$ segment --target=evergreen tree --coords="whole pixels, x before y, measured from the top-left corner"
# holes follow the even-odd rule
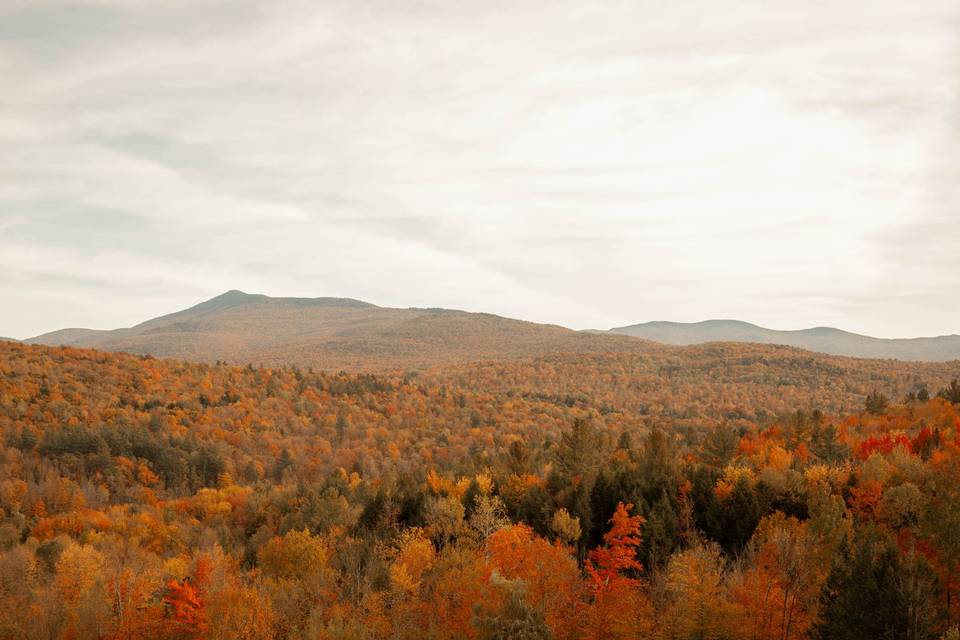
[[[740,438],[739,433],[730,426],[724,424],[716,427],[709,432],[703,442],[703,462],[718,468],[723,468],[731,461],[736,453]]]
[[[932,603],[936,600],[936,580],[929,568],[915,557],[902,562],[900,552],[890,540],[884,539],[878,531],[871,527],[858,532],[852,541],[845,541],[841,544],[821,599],[821,618],[814,635],[818,640],[860,640],[864,638],[879,640],[931,640],[935,637],[934,628],[939,615]]]
[[[938,397],[942,398],[953,404],[960,404],[960,381],[954,379],[949,386],[943,389],[938,392]]]
[[[881,415],[885,413],[889,404],[889,399],[883,394],[876,390],[873,390],[867,396],[865,402],[865,408],[868,413],[877,415]]]
[[[646,521],[643,527],[643,541],[639,551],[641,563],[648,567],[658,567],[665,564],[676,547],[679,531],[679,520],[672,501],[665,490],[660,497],[649,510],[638,509],[638,512],[645,516]]]

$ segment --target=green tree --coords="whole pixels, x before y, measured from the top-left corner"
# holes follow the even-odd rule
[[[702,459],[705,464],[721,469],[727,465],[735,456],[740,439],[739,433],[728,425],[722,424],[709,431],[703,442],[703,450]]]
[[[867,396],[865,402],[865,408],[868,413],[877,415],[881,415],[885,413],[889,404],[889,399],[883,394],[876,390],[872,390]]]
[[[848,446],[837,439],[837,430],[835,425],[830,424],[825,427],[817,424],[812,429],[810,440],[810,451],[822,461],[828,463],[840,462],[850,457],[850,451]]]
[[[560,488],[560,502],[568,511],[572,517],[579,518],[580,524],[588,529],[576,545],[579,561],[585,558],[594,519],[591,498],[599,472],[604,450],[602,437],[596,426],[589,420],[578,418],[574,422],[570,430],[562,434],[556,454],[556,467],[551,484]]]
[[[900,551],[875,528],[871,527],[857,532],[853,539],[842,543],[836,557],[821,598],[821,617],[814,634],[818,640],[860,640],[867,637],[876,640],[931,640],[935,637],[934,628],[939,615],[932,603],[936,601],[936,580],[929,568],[914,555],[901,563]]]
[[[942,398],[953,404],[960,404],[960,381],[954,379],[947,388],[941,389],[938,393],[938,397]]]

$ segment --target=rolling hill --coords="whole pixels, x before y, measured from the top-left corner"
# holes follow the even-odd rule
[[[935,392],[958,365],[841,358],[773,345],[731,344],[660,348],[644,354],[584,354],[440,367],[411,376],[397,372],[371,375],[204,364],[89,350],[2,342],[0,346],[0,525],[0,637],[150,640],[305,637],[332,627],[337,638],[505,638],[519,635],[464,633],[482,606],[504,606],[498,573],[567,595],[527,637],[598,638],[678,637],[668,625],[688,612],[673,597],[645,600],[654,589],[697,595],[703,572],[713,581],[711,600],[724,617],[716,637],[753,640],[758,606],[781,611],[780,558],[826,569],[806,572],[805,619],[815,619],[817,604],[838,597],[831,576],[843,570],[845,594],[856,593],[863,572],[847,570],[847,540],[888,548],[882,588],[894,593],[918,553],[895,546],[923,540],[934,561],[946,554],[960,496],[960,400],[909,398],[866,413],[863,390],[881,388],[895,398],[923,383]],[[579,569],[575,546],[607,552],[624,517],[633,531],[630,562],[668,567],[654,584],[645,572],[621,583],[610,606],[639,605],[651,621],[618,635],[552,633],[545,619],[561,631],[597,618],[596,573]],[[953,564],[921,565],[927,576],[913,601],[931,607],[957,599],[957,587],[933,571],[950,575]],[[712,549],[705,562],[689,563],[688,531]],[[356,634],[339,634],[345,616],[355,621]],[[563,522],[572,523],[573,543],[560,538]],[[830,415],[829,410],[849,406],[849,415]],[[910,525],[902,518],[923,509]],[[643,548],[641,535],[659,543]],[[874,632],[845,638],[886,637]]]
[[[132,327],[109,330],[67,328],[28,339],[26,343],[87,348],[212,362],[255,363],[272,366],[295,365],[331,370],[379,370],[550,356],[560,354],[647,353],[667,348],[717,342],[750,343],[788,346],[836,356],[911,361],[945,362],[960,359],[960,335],[906,339],[880,339],[825,327],[795,331],[778,331],[735,320],[713,320],[697,323],[653,322],[597,331],[576,331],[556,325],[539,324],[488,314],[436,308],[388,308],[349,298],[306,298],[272,297],[233,290],[181,311],[151,319]]]
[[[563,353],[636,352],[658,347],[645,341],[626,336],[580,332],[558,326],[519,321],[489,314],[440,309],[407,309],[387,308],[348,298],[276,298],[233,290],[190,308],[143,322],[133,327],[112,330],[64,329],[28,339],[26,343],[82,347],[201,361],[309,366],[327,370],[361,370],[414,367],[485,360],[498,360]]]
[[[953,335],[904,339],[881,339],[827,327],[790,331],[772,330],[745,322],[733,320],[710,320],[696,323],[683,323],[658,321],[609,329],[609,333],[638,337],[670,345],[688,345],[715,342],[742,342],[785,345],[828,354],[865,358],[872,358],[943,362],[960,359],[960,335]]]

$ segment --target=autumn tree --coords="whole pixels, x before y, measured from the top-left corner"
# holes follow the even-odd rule
[[[610,528],[604,536],[604,545],[589,552],[586,570],[591,596],[586,612],[586,627],[584,637],[593,640],[632,638],[649,628],[649,604],[643,594],[640,581],[635,577],[643,568],[637,557],[637,549],[641,543],[640,529],[643,523],[643,517],[628,515],[634,505],[619,503],[613,516],[610,520]]]
[[[573,638],[578,621],[576,617],[577,602],[580,598],[580,573],[568,547],[548,541],[535,534],[528,525],[516,525],[497,530],[487,538],[485,550],[491,570],[507,580],[522,580],[524,585],[523,593],[527,603],[534,611],[540,612],[556,638]]]
[[[170,638],[192,640],[202,638],[207,630],[207,617],[203,602],[196,586],[187,580],[183,581],[171,580],[167,582],[164,602],[168,608],[168,617],[165,635]]]
[[[698,543],[672,557],[667,568],[666,576],[669,605],[665,614],[659,617],[661,631],[669,637],[685,640],[721,640],[730,634],[732,610],[726,594],[722,555],[719,547],[714,544]]]
[[[479,639],[484,640],[552,640],[553,637],[541,610],[530,605],[525,595],[526,585],[521,579],[507,580],[494,571],[491,577],[491,585],[504,592],[504,603],[495,615],[483,615],[473,621],[479,630]]]
[[[815,556],[815,538],[808,532],[806,524],[778,513],[761,522],[752,542],[753,566],[744,572],[740,583],[734,592],[739,609],[736,617],[742,636],[754,640],[791,640],[805,638],[816,617],[821,581],[825,576]]]
[[[257,557],[260,568],[267,580],[267,589],[273,600],[273,605],[283,629],[297,630],[304,626],[314,609],[330,605],[337,597],[336,586],[336,577],[330,565],[331,549],[325,540],[305,530],[288,532],[282,536],[276,536],[267,541],[258,552]]]

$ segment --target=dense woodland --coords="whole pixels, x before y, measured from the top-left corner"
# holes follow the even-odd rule
[[[950,379],[960,368],[815,358],[794,349],[710,346],[665,359],[643,354],[590,354],[372,375],[180,362],[102,352],[0,343],[0,638],[287,639],[614,639],[625,638],[745,640],[956,639],[960,612],[960,384]]]

